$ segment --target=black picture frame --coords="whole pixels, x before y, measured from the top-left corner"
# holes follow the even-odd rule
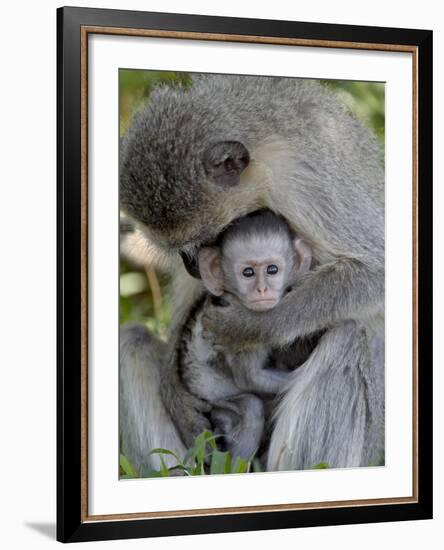
[[[57,341],[58,345],[57,413],[57,540],[67,542],[286,528],[424,519],[432,518],[432,32],[427,30],[356,26],[218,17],[208,16],[66,7],[57,9],[57,127],[58,139],[57,162],[58,197],[57,201],[58,303]],[[82,464],[82,440],[85,436],[82,414],[85,398],[81,382],[82,355],[86,350],[85,334],[82,328],[82,273],[88,268],[82,261],[82,173],[81,72],[81,35],[83,27],[135,29],[279,38],[346,43],[413,47],[416,52],[417,86],[417,251],[417,345],[418,367],[417,394],[417,427],[418,489],[416,502],[323,508],[236,513],[126,520],[90,520],[85,514],[81,491],[86,482]]]

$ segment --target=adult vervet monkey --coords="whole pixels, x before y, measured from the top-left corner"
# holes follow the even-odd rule
[[[384,459],[384,174],[381,150],[371,133],[345,111],[333,94],[317,82],[293,79],[210,75],[195,77],[189,89],[161,87],[153,91],[145,108],[137,114],[122,144],[120,184],[122,209],[137,223],[138,231],[170,261],[173,274],[173,318],[168,350],[148,333],[133,327],[121,331],[121,424],[123,449],[137,465],[153,459],[146,457],[151,448],[160,446],[182,452],[197,433],[208,427],[207,404],[189,394],[181,384],[177,373],[176,340],[188,311],[202,293],[202,282],[189,276],[177,260],[181,255],[189,271],[196,275],[196,259],[200,246],[212,243],[233,220],[264,207],[278,213],[311,248],[313,260],[311,272],[266,315],[244,309],[235,299],[230,299],[230,307],[209,309],[205,320],[208,328],[218,333],[220,341],[244,349],[258,340],[277,349],[318,331],[326,330],[306,362],[293,372],[293,380],[275,413],[267,466],[268,470],[308,468],[323,460],[333,467],[365,466]]]

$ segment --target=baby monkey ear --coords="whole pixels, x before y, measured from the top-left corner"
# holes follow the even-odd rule
[[[223,141],[212,145],[205,151],[203,160],[206,173],[212,177],[216,183],[227,186],[235,186],[239,184],[240,180],[240,175],[250,162],[250,156],[248,151],[242,143],[235,141]]]
[[[300,238],[294,238],[293,241],[293,246],[295,254],[295,268],[298,274],[306,273],[310,269],[312,260],[312,255],[311,248]]]
[[[221,259],[219,247],[204,247],[199,250],[198,257],[198,262],[200,274],[203,283],[209,292],[215,296],[222,296],[224,289],[224,283],[223,274],[221,266]]]

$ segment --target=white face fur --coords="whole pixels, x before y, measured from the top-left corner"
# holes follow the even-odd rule
[[[248,239],[235,239],[227,243],[223,251],[221,264],[223,275],[227,289],[234,293],[247,308],[258,311],[264,311],[272,308],[278,304],[290,282],[291,274],[295,267],[295,252],[290,239],[277,234],[271,234],[267,236],[255,236]]]
[[[272,308],[277,305],[287,289],[294,281],[296,277],[310,269],[312,257],[310,247],[299,238],[293,239],[282,231],[271,231],[266,234],[259,234],[247,237],[239,235],[230,239],[223,244],[222,251],[218,246],[204,247],[199,251],[198,257],[199,269],[202,281],[209,292],[216,296],[221,296],[225,291],[236,295],[247,308],[258,311],[264,311]]]

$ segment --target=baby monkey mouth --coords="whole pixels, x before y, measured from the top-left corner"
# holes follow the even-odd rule
[[[276,305],[278,300],[274,299],[258,299],[260,300],[255,300],[249,301],[247,305],[250,309],[255,309],[253,310],[259,311],[271,309]]]

